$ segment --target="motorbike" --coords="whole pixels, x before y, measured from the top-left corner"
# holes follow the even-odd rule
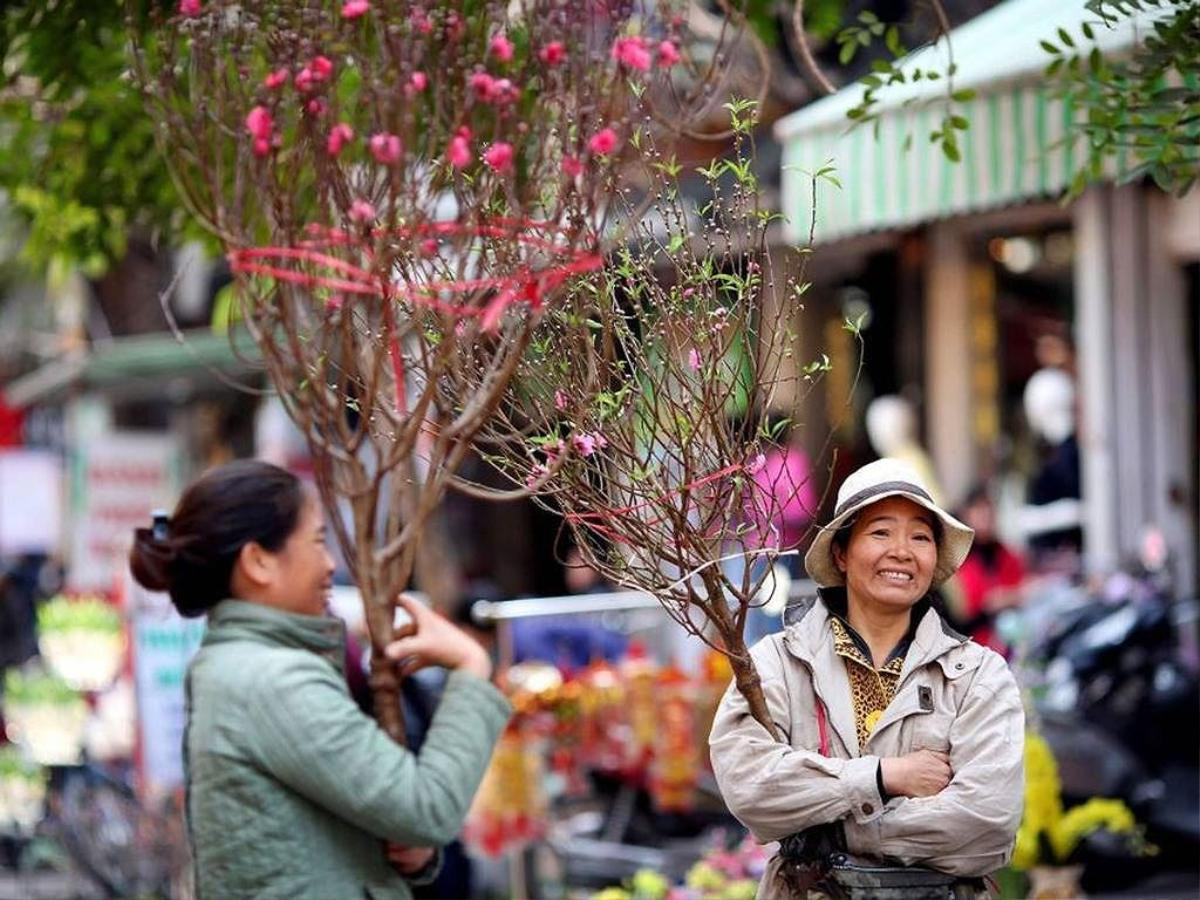
[[[1098,590],[1058,584],[1023,611],[1025,643],[1017,662],[1024,683],[1030,685],[1040,729],[1057,760],[1065,804],[1099,796],[1123,800],[1146,829],[1146,838],[1159,849],[1153,859],[1122,859],[1119,851],[1100,834],[1080,849],[1095,857],[1084,870],[1106,886],[1135,882],[1149,868],[1192,868],[1200,850],[1200,774],[1195,752],[1200,743],[1200,660],[1196,651],[1200,606],[1195,599],[1177,597],[1162,569],[1140,564],[1106,578]]]

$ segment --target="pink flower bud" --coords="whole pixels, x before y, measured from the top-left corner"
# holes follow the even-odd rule
[[[473,156],[470,146],[470,132],[463,133],[463,129],[451,139],[447,153],[447,159],[454,168],[463,168],[471,163]]]
[[[513,146],[507,142],[497,141],[489,146],[483,153],[483,160],[488,166],[498,173],[505,173],[511,169],[514,155]]]
[[[330,295],[326,300],[325,305],[326,311],[331,313],[339,310],[343,307],[345,300],[344,295],[338,293]]]
[[[256,138],[253,143],[253,151],[256,156],[261,157],[267,156],[271,150],[271,141],[267,138]]]
[[[325,81],[329,79],[333,72],[334,66],[331,60],[324,56],[316,56],[310,64],[313,80],[317,82]]]
[[[701,367],[701,357],[699,351],[695,348],[691,348],[688,353],[688,362],[689,368],[693,371],[698,371]]]
[[[566,50],[564,44],[558,40],[547,44],[541,48],[538,54],[539,59],[546,65],[553,66],[561,64],[566,59]]]
[[[438,244],[437,240],[431,237],[423,240],[421,244],[421,251],[422,255],[428,258],[436,255],[438,250]]]
[[[504,63],[512,60],[514,53],[514,46],[504,33],[499,33],[492,38],[489,47],[491,54]]]
[[[644,38],[640,36],[625,36],[617,39],[612,46],[611,57],[626,68],[642,71],[648,71],[651,64],[651,57]]]
[[[353,221],[365,224],[374,221],[376,217],[376,211],[373,205],[365,200],[361,199],[356,199],[351,205],[349,212],[349,216]]]
[[[327,112],[328,108],[326,101],[322,98],[313,98],[306,103],[305,110],[309,116],[316,118],[323,116]]]
[[[328,154],[335,157],[340,154],[345,144],[354,139],[354,132],[350,125],[344,122],[336,125],[330,130],[327,141],[327,150]]]
[[[247,115],[245,121],[245,126],[248,132],[257,140],[264,140],[269,142],[272,134],[274,125],[272,115],[266,107],[259,105],[253,108]]]
[[[370,152],[376,161],[384,165],[392,165],[400,159],[402,151],[402,145],[399,137],[389,133],[377,133],[370,138],[369,145]]]
[[[286,83],[290,74],[288,68],[280,68],[269,74],[264,78],[264,86],[269,89],[274,90]]]
[[[415,71],[410,77],[408,87],[410,93],[422,92],[426,89],[428,82],[427,76],[422,71]]]
[[[368,12],[370,5],[368,0],[348,0],[342,5],[341,16],[345,19],[355,19],[360,17]]]
[[[302,93],[306,93],[313,88],[315,81],[313,71],[309,66],[305,66],[295,76],[294,83],[297,90]]]
[[[484,101],[489,101],[493,96],[495,89],[495,79],[489,74],[485,72],[474,72],[469,79],[469,85],[474,92],[477,99]]]
[[[202,5],[200,0],[180,0],[178,10],[181,15],[188,17],[195,17],[200,15],[202,11]]]
[[[681,60],[681,56],[676,46],[672,41],[664,40],[658,46],[658,64],[663,67],[670,67],[678,64]]]
[[[583,164],[577,157],[570,155],[565,155],[562,161],[562,170],[569,178],[575,178],[582,174],[583,170]]]
[[[588,148],[594,155],[601,156],[607,156],[614,152],[620,142],[615,131],[610,127],[606,127],[591,137],[588,143]]]
[[[423,34],[429,34],[433,28],[433,24],[426,12],[422,9],[418,8],[413,13],[412,19],[413,24],[417,31]]]

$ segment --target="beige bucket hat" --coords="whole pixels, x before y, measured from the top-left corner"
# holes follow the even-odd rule
[[[955,572],[966,558],[974,537],[974,531],[939,507],[915,470],[900,460],[884,458],[861,467],[845,479],[838,492],[835,512],[831,521],[821,528],[805,556],[805,568],[820,588],[845,585],[844,577],[835,564],[832,552],[832,540],[837,531],[847,524],[864,508],[887,497],[898,496],[908,499],[935,514],[942,524],[942,533],[938,548],[938,557],[932,580],[932,587],[941,584]]]

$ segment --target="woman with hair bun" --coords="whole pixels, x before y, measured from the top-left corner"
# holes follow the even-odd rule
[[[238,461],[210,471],[187,488],[170,518],[137,532],[130,563],[135,578],[148,589],[166,591],[182,616],[208,616],[205,638],[187,673],[187,814],[199,897],[410,898],[410,885],[432,881],[438,870],[437,848],[456,837],[511,707],[490,683],[491,661],[481,646],[441,616],[404,596],[399,601],[414,619],[415,633],[395,641],[386,651],[409,671],[432,664],[453,670],[419,753],[395,744],[351,699],[343,674],[345,632],[341,622],[324,612],[334,567],[326,546],[321,505],[291,473],[261,461]]]

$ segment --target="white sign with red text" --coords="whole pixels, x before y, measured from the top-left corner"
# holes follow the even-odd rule
[[[151,526],[153,509],[173,507],[177,490],[178,450],[176,442],[166,434],[126,432],[109,432],[94,437],[79,447],[76,474],[73,484],[70,525],[71,541],[67,581],[69,590],[110,592],[118,576],[126,566],[135,528]]]

